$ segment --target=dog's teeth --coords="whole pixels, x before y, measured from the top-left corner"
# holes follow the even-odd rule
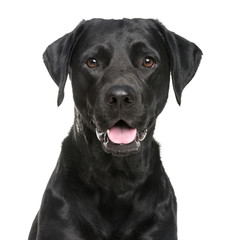
[[[146,129],[143,131],[138,133],[138,135],[139,141],[143,141],[146,137],[147,133],[147,129]]]
[[[101,132],[97,130],[99,129],[96,129],[96,135],[99,141],[107,143],[108,141],[108,139],[107,132]]]
[[[96,135],[99,141],[100,141],[100,134],[96,128]]]
[[[99,141],[103,141],[104,139],[104,133],[99,131],[98,130],[97,128],[96,130],[96,134]]]
[[[107,145],[109,141],[108,134],[106,133],[104,133],[104,144],[106,144]]]

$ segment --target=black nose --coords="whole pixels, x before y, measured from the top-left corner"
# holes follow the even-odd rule
[[[135,91],[129,86],[113,86],[107,91],[106,96],[106,103],[111,106],[116,107],[127,107],[135,103],[136,98]]]

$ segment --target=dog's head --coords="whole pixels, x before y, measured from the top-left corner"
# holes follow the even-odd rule
[[[62,103],[64,96],[64,87],[69,73],[72,83],[72,87],[76,110],[84,124],[96,134],[105,151],[112,154],[122,156],[137,152],[146,136],[152,136],[156,119],[164,107],[168,97],[169,81],[171,72],[174,91],[178,103],[180,104],[182,91],[195,74],[201,59],[202,52],[196,45],[168,30],[160,22],[153,20],[136,19],[110,20],[95,19],[88,21],[83,21],[71,32],[51,44],[44,53],[44,61],[51,76],[59,87],[58,106]]]

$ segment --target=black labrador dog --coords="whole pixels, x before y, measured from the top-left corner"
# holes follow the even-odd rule
[[[145,19],[134,19],[112,20],[93,19],[88,21],[83,21],[72,31],[50,45],[46,50],[43,56],[47,68],[52,78],[59,87],[58,106],[62,103],[64,96],[64,88],[68,74],[71,80],[75,107],[75,118],[73,126],[68,136],[63,142],[60,156],[56,167],[50,179],[43,197],[41,207],[35,219],[28,240],[156,240],[177,240],[176,211],[176,199],[173,189],[161,163],[158,143],[153,138],[156,119],[163,109],[167,100],[171,72],[174,92],[178,103],[181,104],[181,94],[184,88],[193,77],[200,63],[202,52],[195,44],[166,29],[158,20]]]

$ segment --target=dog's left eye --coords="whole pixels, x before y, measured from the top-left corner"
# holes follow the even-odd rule
[[[155,60],[153,58],[149,57],[145,57],[143,60],[142,65],[147,68],[152,68],[155,64]]]
[[[87,66],[90,68],[94,68],[98,66],[99,65],[97,60],[95,59],[89,59],[87,62]]]

